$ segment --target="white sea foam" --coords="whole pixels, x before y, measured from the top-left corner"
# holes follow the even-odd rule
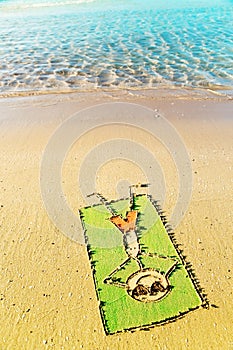
[[[178,3],[177,0],[170,0],[166,1],[162,0],[157,0],[155,5],[155,0],[147,0],[143,2],[143,5],[141,0],[135,0],[132,2],[125,0],[117,0],[112,1],[104,0],[49,0],[51,1],[43,0],[38,1],[28,0],[0,0],[0,7],[1,11],[8,10],[24,9],[50,7],[58,7],[63,6],[76,5],[95,2],[99,5],[108,7],[114,6],[115,8],[123,6],[124,7],[130,5],[131,9],[132,8],[140,6],[144,8],[152,8],[156,5],[156,9],[177,9],[178,6],[180,9],[189,8],[198,8],[219,7],[224,6],[228,0],[223,1],[221,0],[214,0],[214,4],[212,0],[180,0]]]
[[[91,3],[97,0],[67,0],[43,1],[39,1],[35,2],[30,0],[28,1],[24,1],[20,0],[18,1],[7,1],[1,4],[1,1],[0,4],[0,8],[3,10],[13,10],[22,9],[22,10],[26,9],[35,8],[56,7],[63,6],[76,5],[88,3]]]

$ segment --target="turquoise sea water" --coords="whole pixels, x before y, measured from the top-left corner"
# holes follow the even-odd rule
[[[179,0],[153,0],[114,0],[56,0],[52,1],[38,0],[0,1],[0,93],[43,91],[54,91],[91,90],[98,88],[130,88],[189,87],[233,90],[233,0]]]

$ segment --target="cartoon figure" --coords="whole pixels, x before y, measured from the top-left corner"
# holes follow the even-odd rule
[[[171,290],[171,286],[168,278],[171,273],[176,267],[178,263],[178,260],[174,258],[166,256],[162,256],[155,253],[146,252],[142,252],[139,241],[139,234],[137,224],[138,212],[135,208],[135,197],[137,188],[144,187],[148,187],[149,184],[130,185],[130,204],[131,202],[130,210],[126,213],[126,217],[125,219],[120,215],[113,211],[106,199],[98,193],[94,193],[88,196],[96,195],[111,213],[110,221],[120,230],[123,236],[123,243],[127,258],[118,266],[104,279],[104,283],[113,285],[121,288],[125,288],[129,296],[136,300],[143,302],[153,302],[158,301],[165,297]],[[142,261],[146,255],[147,260],[165,259],[168,261],[169,269],[164,273],[162,273],[155,268],[147,267],[143,266]],[[135,261],[138,266],[138,270],[128,276],[126,282],[118,281],[116,277],[120,270],[127,268],[126,267],[131,261]]]

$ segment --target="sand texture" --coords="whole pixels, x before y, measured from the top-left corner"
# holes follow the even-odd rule
[[[150,93],[103,93],[99,94],[80,94],[9,98],[0,100],[0,170],[0,229],[1,233],[0,288],[0,350],[27,349],[162,349],[233,349],[232,311],[233,307],[232,288],[232,219],[233,196],[232,155],[233,107],[232,100],[216,96],[208,98],[185,96],[176,97],[171,95]],[[76,112],[91,105],[113,101],[128,101],[155,109],[170,121],[183,139],[191,161],[193,180],[191,201],[187,212],[175,231],[176,239],[181,245],[212,305],[209,309],[201,308],[172,323],[150,329],[106,336],[101,321],[90,264],[85,246],[69,239],[51,222],[46,212],[40,192],[40,166],[43,152],[51,136],[59,125]],[[115,137],[124,138],[141,143],[159,160],[166,179],[166,199],[163,206],[168,218],[176,201],[178,181],[176,170],[168,153],[156,139],[145,134],[142,130],[134,131],[126,127],[106,126],[83,135],[73,146],[67,156],[62,170],[63,188],[71,209],[78,215],[78,210],[86,205],[79,188],[78,173],[84,158],[95,145]],[[120,194],[116,189],[116,183],[125,178],[131,183],[146,180],[142,170],[126,160],[116,159],[100,166],[97,179],[97,190],[110,199],[118,199]]]

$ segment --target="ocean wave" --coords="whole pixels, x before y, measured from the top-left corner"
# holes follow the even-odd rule
[[[228,4],[228,0],[221,7],[197,8],[180,8],[180,3],[177,9],[163,11],[156,8],[148,10],[149,3],[155,0],[147,0],[145,8],[138,3],[142,0],[52,0],[48,1],[42,0],[28,0],[0,1],[0,50],[1,54],[0,71],[0,94],[20,93],[24,91],[37,91],[48,92],[105,89],[157,89],[164,86],[168,88],[177,87],[211,90],[216,94],[232,90],[233,83],[232,64],[233,55],[232,46],[232,22],[233,10]],[[3,11],[4,4],[28,7],[42,6],[44,8],[38,9]],[[180,0],[186,3],[192,0]]]
[[[62,0],[60,1],[44,1],[36,2],[36,3],[32,1],[6,1],[0,2],[0,8],[3,10],[9,10],[26,9],[35,8],[54,7],[76,5],[82,4],[95,2],[97,0]]]

